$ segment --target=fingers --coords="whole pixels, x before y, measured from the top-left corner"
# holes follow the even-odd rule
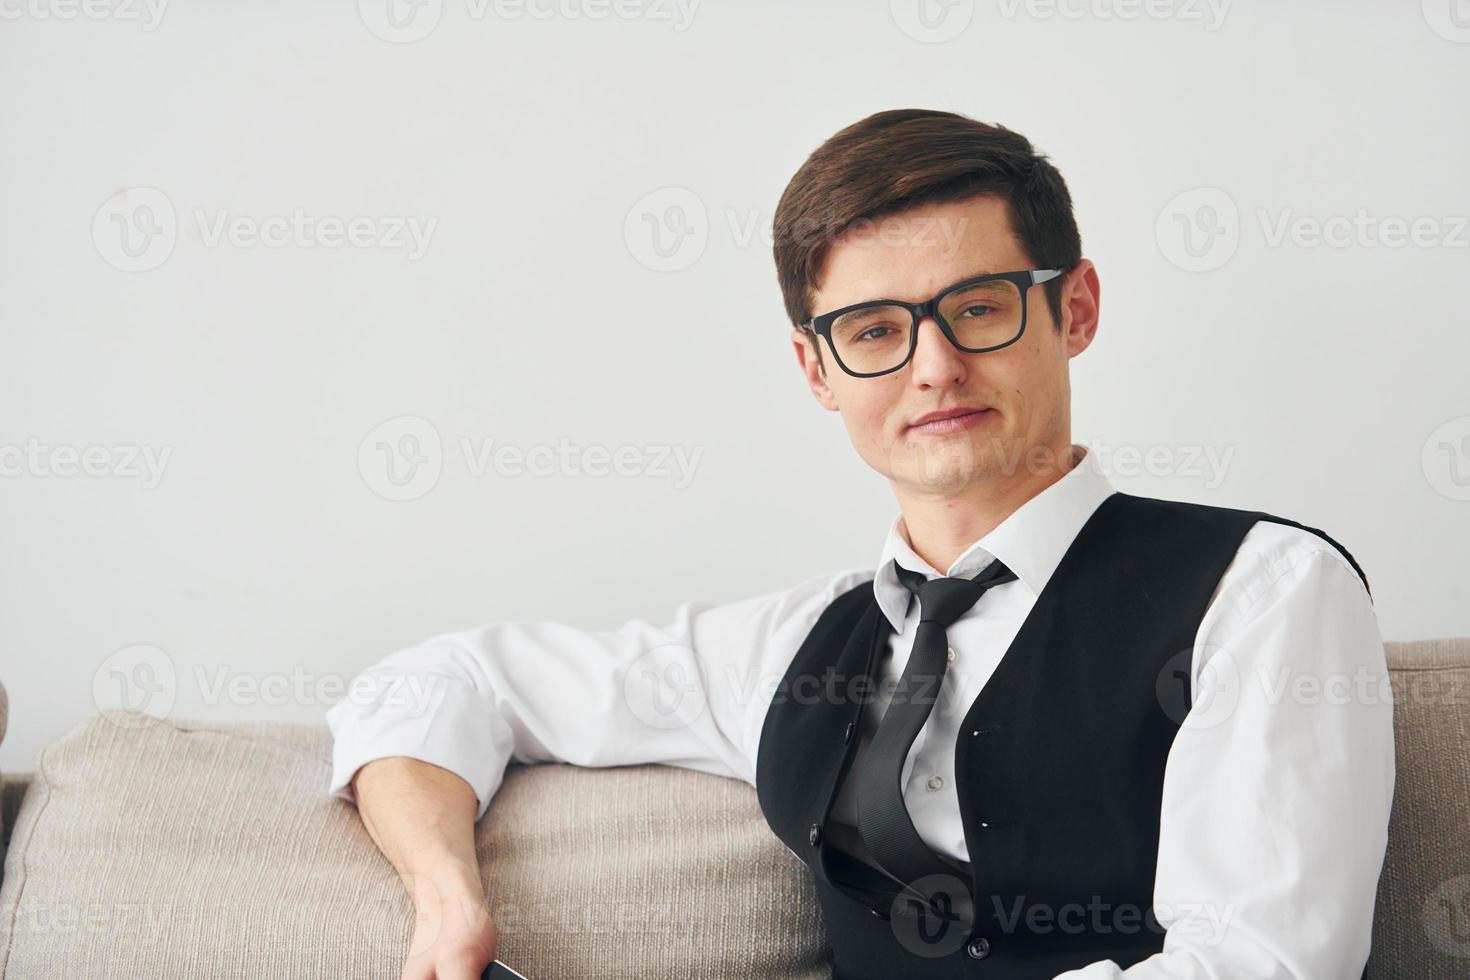
[[[425,955],[407,958],[400,976],[400,980],[434,980],[435,976],[433,958]]]
[[[491,960],[467,951],[446,958],[448,962],[441,962],[433,980],[479,980],[488,970]]]

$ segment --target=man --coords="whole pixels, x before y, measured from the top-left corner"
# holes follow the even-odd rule
[[[770,827],[813,872],[839,980],[900,976],[1159,980],[1359,977],[1366,961],[1394,779],[1391,703],[1363,695],[1387,671],[1367,581],[1350,554],[1323,532],[1271,515],[1117,493],[1090,450],[1071,442],[1069,360],[1090,346],[1098,325],[1099,277],[1082,248],[1063,178],[1021,135],[949,112],[880,111],[837,133],[807,159],[784,192],[775,217],[775,257],[798,365],[819,404],[840,414],[857,454],[888,481],[900,505],[875,568],[848,570],[724,606],[687,602],[660,628],[635,619],[616,631],[588,632],[553,623],[500,623],[432,638],[366,670],[379,696],[342,701],[327,713],[336,739],[330,792],[357,803],[369,831],[406,881],[422,917],[405,978],[474,977],[496,945],[475,862],[472,823],[486,812],[509,759],[603,766],[658,762],[739,778],[754,785]],[[680,725],[649,725],[624,682],[649,660],[685,659],[699,704]],[[1302,677],[1335,691],[1355,677],[1354,697],[1303,696]],[[392,700],[406,679],[428,692],[428,704]],[[820,516],[820,501],[796,488],[804,506]]]

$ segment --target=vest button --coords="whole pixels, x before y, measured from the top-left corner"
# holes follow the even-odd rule
[[[853,734],[855,728],[854,723],[849,722],[846,727],[844,734],[844,744],[849,743]]]
[[[818,844],[821,833],[819,825],[814,823],[810,827],[808,837],[809,843],[814,846]]]
[[[871,908],[870,911],[873,916],[883,920],[890,920],[890,914],[882,909],[880,908]]]
[[[970,941],[967,945],[966,950],[968,955],[975,959],[982,959],[988,955],[990,951],[990,943],[985,937],[979,937]]]

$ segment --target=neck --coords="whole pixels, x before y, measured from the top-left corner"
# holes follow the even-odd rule
[[[1048,461],[1046,465],[1023,465],[1013,468],[1015,472],[972,483],[956,493],[916,493],[902,487],[894,487],[902,515],[902,528],[913,551],[934,569],[945,575],[955,561],[979,539],[992,531],[1025,503],[1059,480],[1085,457],[1086,447],[1074,447],[1066,439],[1052,452],[1037,455]]]

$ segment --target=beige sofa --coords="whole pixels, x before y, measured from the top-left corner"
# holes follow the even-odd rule
[[[78,726],[39,753],[32,773],[5,777],[2,813],[9,836],[0,883],[0,976],[7,980],[70,978],[397,978],[411,935],[412,911],[393,871],[377,851],[350,804],[326,796],[331,741],[325,725],[221,724],[156,719],[109,710]],[[736,781],[660,766],[601,769],[514,765],[477,833],[479,856],[501,931],[501,957],[533,978],[816,978],[829,976],[821,918],[808,872],[766,828],[751,788]],[[1398,775],[1390,844],[1378,895],[1369,978],[1464,980],[1470,976],[1470,639],[1389,644],[1397,735]]]

